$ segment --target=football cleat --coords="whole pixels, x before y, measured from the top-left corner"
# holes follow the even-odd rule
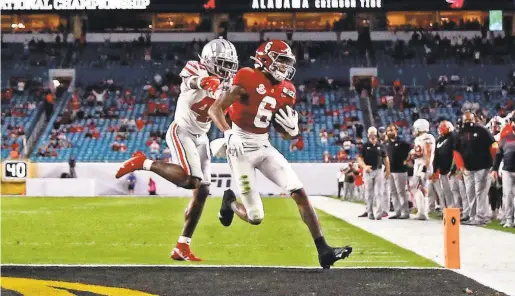
[[[177,243],[176,246],[172,252],[171,257],[171,259],[179,261],[194,261],[196,262],[201,261],[203,260],[195,256],[191,250],[189,245],[185,243]]]
[[[143,168],[143,164],[144,162],[147,158],[144,153],[140,151],[136,151],[132,156],[131,158],[124,162],[120,168],[118,170],[115,177],[118,179],[125,175],[137,170],[142,170]]]
[[[227,227],[231,225],[234,216],[234,212],[231,207],[231,203],[235,201],[236,197],[234,193],[231,189],[227,189],[229,190],[224,191],[224,193],[221,207],[219,213],[219,219],[222,224],[223,225]]]
[[[323,269],[329,269],[336,261],[344,259],[348,257],[352,252],[352,247],[350,246],[344,246],[346,247],[336,248],[330,248],[320,253],[318,257],[320,265]]]

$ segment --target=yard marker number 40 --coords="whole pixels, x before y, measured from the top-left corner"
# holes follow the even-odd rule
[[[5,161],[4,164],[4,179],[9,180],[15,180],[26,179],[28,174],[28,166],[26,162],[20,161]]]

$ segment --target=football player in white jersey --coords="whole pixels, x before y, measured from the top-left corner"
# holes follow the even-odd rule
[[[414,168],[413,166],[414,174],[414,182],[413,187],[415,191],[414,196],[418,208],[418,212],[415,218],[419,220],[428,220],[428,202],[427,198],[429,177],[433,174],[433,163],[435,152],[435,137],[429,133],[430,127],[430,123],[425,119],[417,119],[413,125],[413,135],[415,136],[414,145]]]
[[[188,61],[180,74],[183,80],[180,87],[181,93],[178,99],[174,121],[170,125],[166,135],[166,143],[175,154],[174,163],[155,162],[149,159],[141,152],[137,152],[119,168],[115,178],[119,178],[135,170],[146,170],[151,171],[180,187],[193,190],[193,197],[188,206],[185,213],[185,224],[176,246],[172,251],[171,258],[175,260],[202,261],[190,251],[191,238],[201,215],[206,200],[209,194],[210,176],[210,161],[209,140],[207,134],[211,126],[211,120],[207,113],[210,107],[215,101],[223,90],[229,89],[232,79],[238,68],[238,59],[236,49],[232,43],[223,39],[215,39],[205,45],[200,56],[200,61]]]

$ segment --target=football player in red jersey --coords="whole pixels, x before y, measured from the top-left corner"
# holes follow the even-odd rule
[[[219,129],[223,131],[227,150],[227,157],[239,190],[242,203],[237,202],[234,193],[230,190],[225,192],[219,216],[223,226],[230,226],[235,212],[243,220],[254,225],[260,224],[264,217],[264,211],[262,201],[257,189],[255,174],[256,169],[281,188],[288,190],[298,206],[302,218],[307,225],[316,245],[320,265],[324,268],[328,268],[336,262],[349,256],[352,251],[350,246],[335,248],[329,246],[325,240],[316,214],[300,181],[290,165],[280,152],[270,145],[268,132],[272,118],[283,128],[287,136],[294,137],[299,135],[298,115],[291,107],[295,102],[296,90],[291,81],[295,73],[295,58],[288,44],[279,40],[272,40],[259,46],[254,57],[255,68],[242,68],[237,72],[230,91],[223,94],[210,108],[208,113]],[[227,123],[223,112],[228,108],[232,126]]]

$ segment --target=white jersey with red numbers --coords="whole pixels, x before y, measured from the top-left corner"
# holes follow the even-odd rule
[[[416,137],[414,141],[415,158],[414,161],[414,171],[417,171],[417,167],[422,167],[424,164],[424,159],[423,155],[429,152],[431,154],[430,161],[430,165],[431,167],[434,159],[435,153],[436,140],[433,135],[429,133],[425,133]],[[426,145],[428,144],[430,145],[430,151],[424,151],[427,149]],[[429,171],[432,167],[428,168]]]
[[[269,78],[261,70],[250,68],[243,68],[239,70],[234,78],[233,84],[243,87],[248,95],[239,101],[234,102],[229,109],[229,114],[233,124],[233,129],[247,145],[243,146],[251,146],[268,142],[269,137],[268,133],[273,115],[279,109],[287,105],[294,106],[296,95],[296,91],[294,85],[289,81],[283,81],[273,85]]]
[[[195,76],[200,77],[204,77],[209,76],[209,74],[203,65],[196,61],[188,61],[186,65],[179,74],[184,79],[180,87],[180,94],[177,103],[174,121],[178,126],[193,134],[204,134],[208,132],[211,126],[211,120],[207,113],[209,108],[220,95],[222,87],[214,94],[210,94],[208,91],[201,89],[192,89],[188,84],[188,78]]]

